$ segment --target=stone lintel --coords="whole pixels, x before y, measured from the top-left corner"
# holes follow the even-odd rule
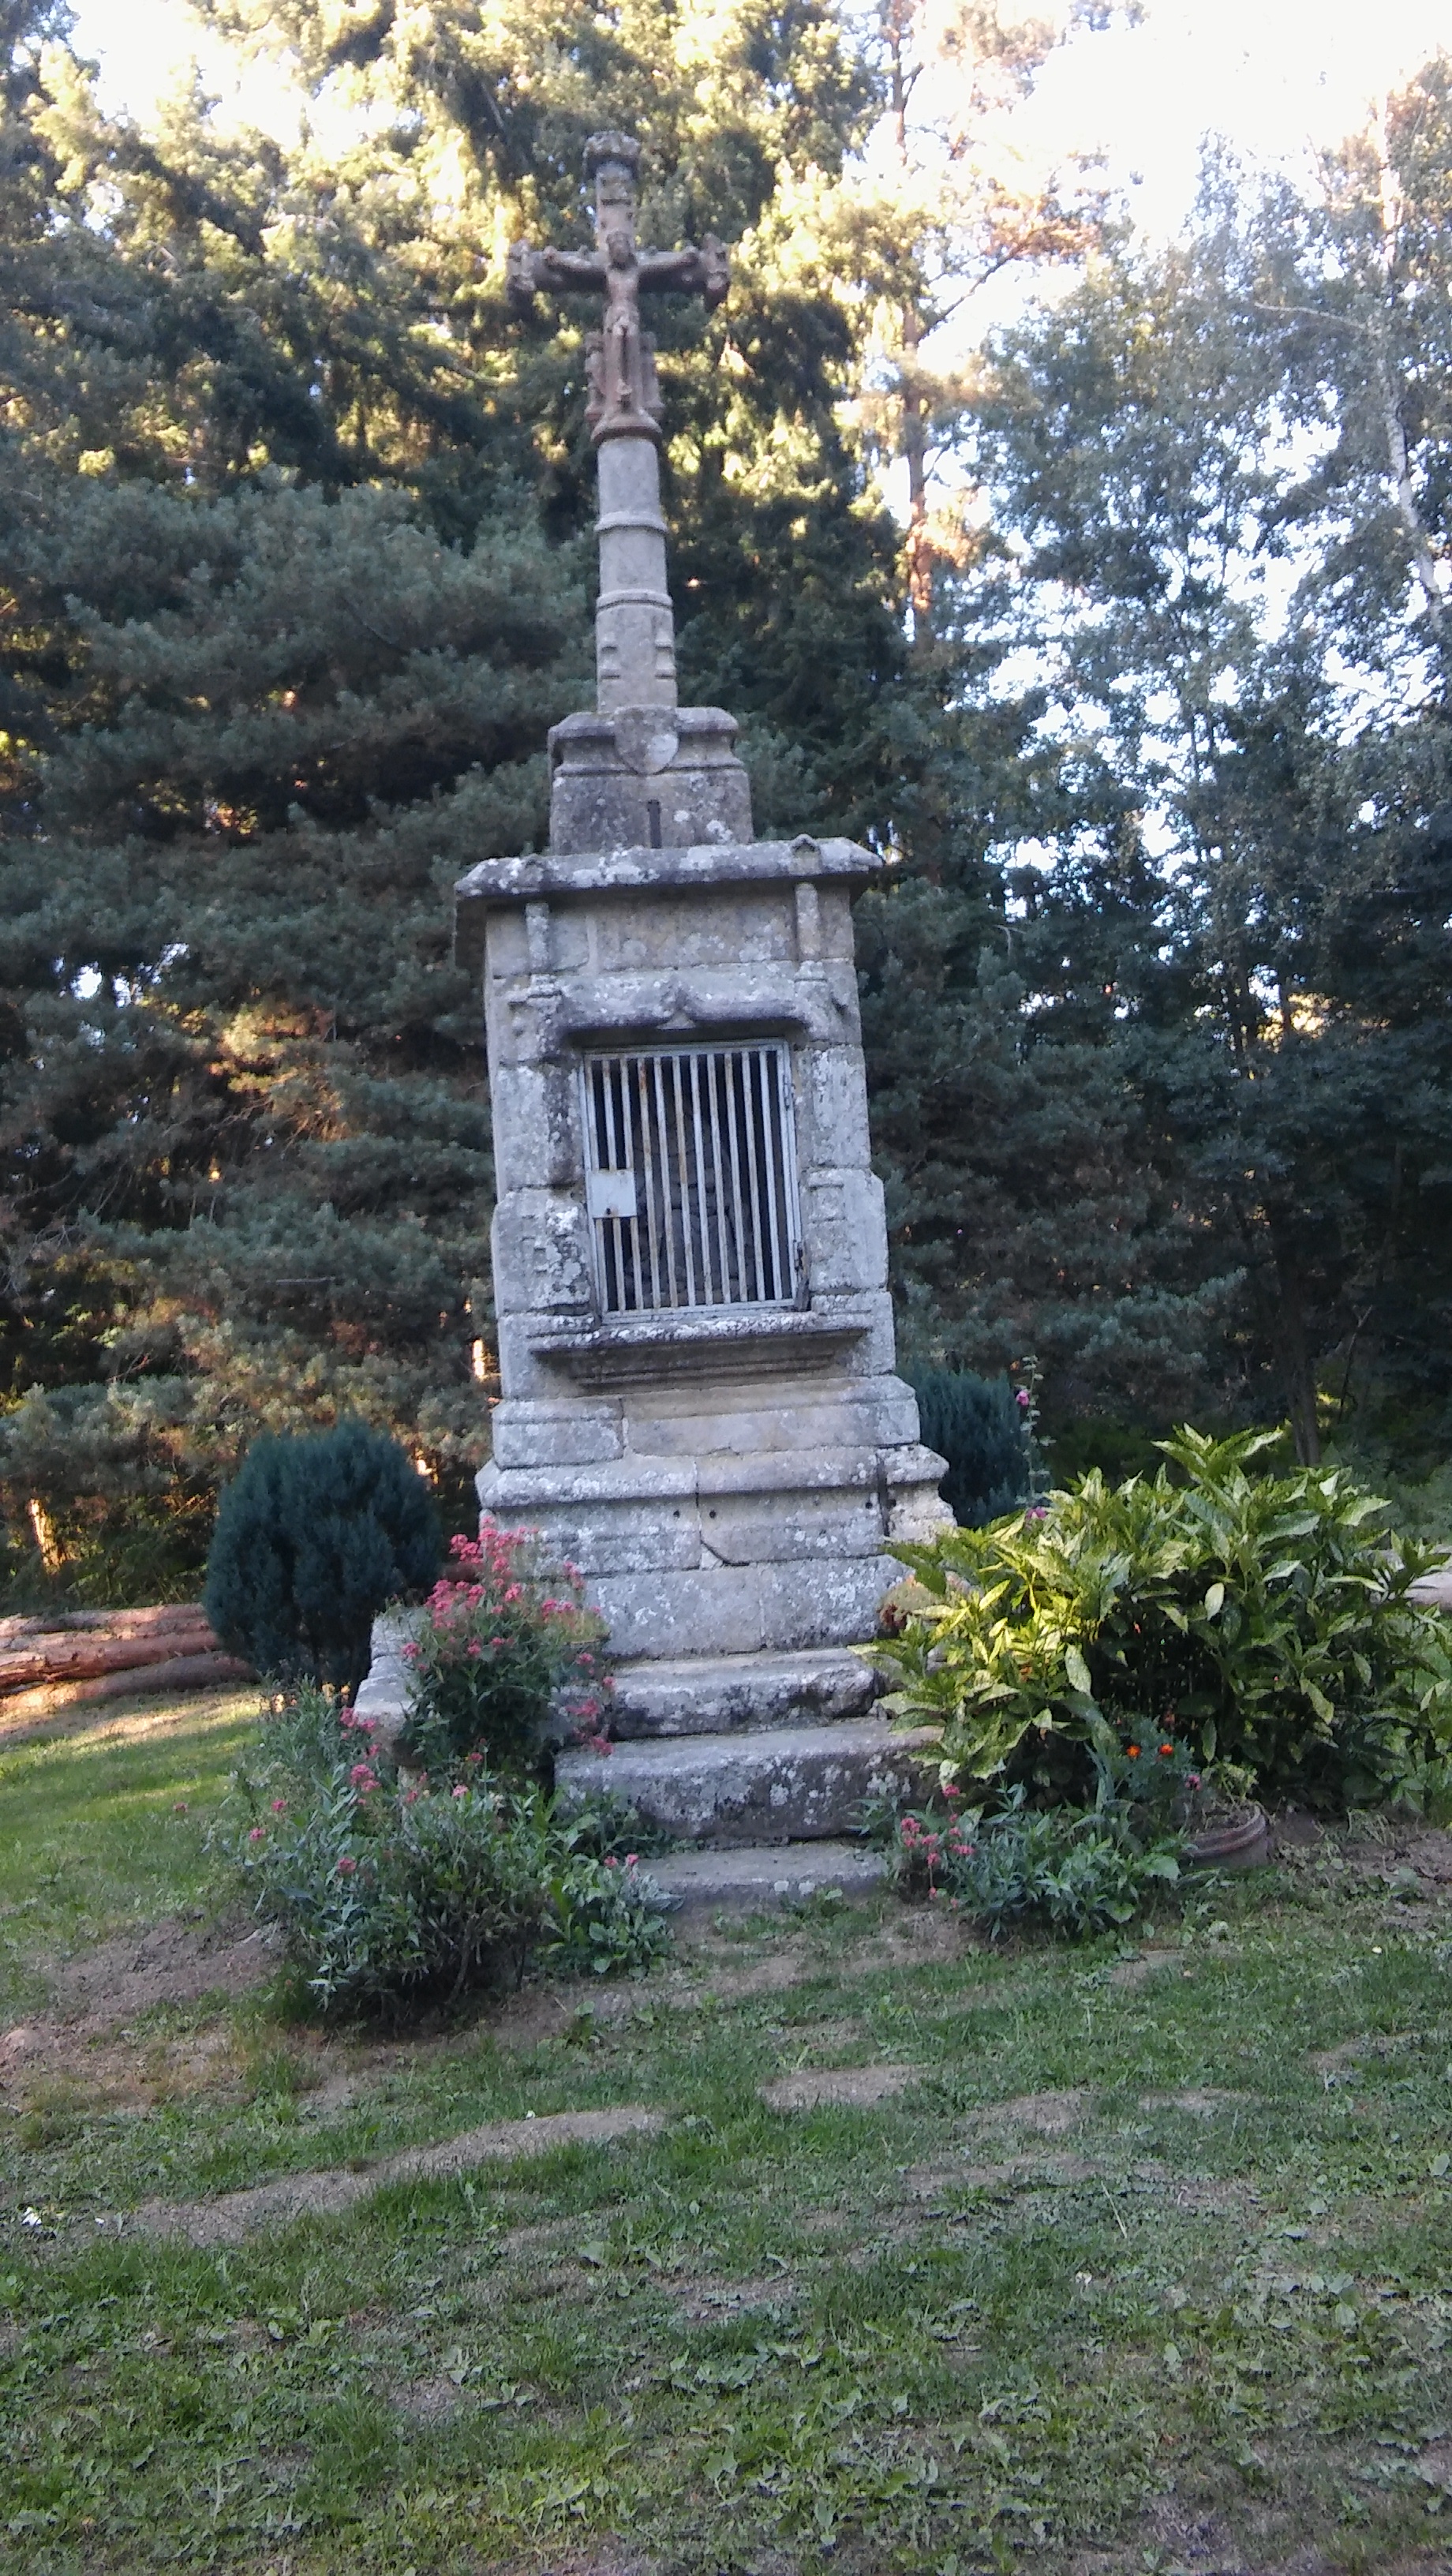
[[[457,962],[477,971],[482,963],[488,914],[537,902],[562,903],[614,895],[654,895],[779,883],[835,882],[857,892],[882,873],[884,862],[868,849],[842,836],[798,836],[795,840],[699,842],[680,848],[640,846],[605,851],[532,853],[481,861],[455,885],[455,953]]]
[[[805,1371],[830,1369],[868,1332],[871,1320],[783,1308],[758,1308],[710,1314],[668,1311],[532,1337],[529,1347],[537,1357],[557,1364],[584,1386],[652,1385],[694,1379],[740,1379],[780,1374],[800,1377]]]

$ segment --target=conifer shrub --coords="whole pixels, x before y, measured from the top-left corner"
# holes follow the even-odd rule
[[[452,1539],[449,1568],[434,1586],[403,1654],[414,1670],[410,1713],[397,1749],[405,1763],[433,1771],[477,1753],[494,1769],[516,1770],[534,1764],[560,1729],[608,1753],[604,1726],[611,1687],[601,1660],[605,1623],[586,1606],[576,1569],[546,1564],[533,1532],[504,1530],[485,1517],[478,1540]]]
[[[307,1683],[280,1698],[266,1717],[253,1758],[236,1773],[212,1846],[241,1880],[258,1915],[282,1929],[288,1962],[324,2013],[353,2014],[455,1999],[471,1988],[518,1981],[530,1959],[567,1973],[643,1970],[668,1946],[665,1899],[631,1852],[614,1852],[616,1817],[600,1833],[587,1814],[559,1818],[540,1789],[493,1777],[476,1755],[438,1776],[400,1775],[378,1744],[376,1723],[356,1717],[343,1697]]]
[[[1031,1457],[1024,1416],[1027,1409],[1006,1376],[988,1379],[970,1371],[924,1370],[910,1378],[918,1400],[922,1442],[947,1460],[949,1469],[940,1489],[960,1526],[982,1526],[1027,1501],[1031,1487]]]
[[[302,1676],[354,1688],[367,1670],[372,1620],[389,1600],[423,1591],[438,1571],[442,1543],[429,1491],[396,1441],[352,1419],[320,1434],[263,1436],[252,1444],[238,1474],[222,1495],[203,1596],[207,1614],[221,1642],[266,1674],[282,1679]]]
[[[1182,1743],[1201,1767],[1231,1766],[1264,1795],[1338,1806],[1400,1795],[1440,1818],[1452,1813],[1452,1662],[1440,1617],[1411,1598],[1410,1586],[1441,1554],[1388,1532],[1386,1506],[1337,1468],[1302,1468],[1284,1476],[1254,1472],[1275,1435],[1247,1433],[1216,1442],[1187,1428],[1160,1445],[1169,1465],[1112,1487],[1095,1471],[1028,1512],[945,1534],[930,1546],[897,1548],[916,1578],[891,1601],[887,1634],[869,1652],[888,1674],[890,1714],[940,1727],[943,1753],[964,1781],[1032,1783],[1035,1797],[1090,1797],[1096,1756],[1122,1771],[1147,1745]]]

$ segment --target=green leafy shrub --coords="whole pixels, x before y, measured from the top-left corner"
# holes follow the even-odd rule
[[[1384,1506],[1337,1469],[1304,1469],[1278,1476],[1251,1472],[1272,1436],[1248,1433],[1216,1443],[1187,1428],[1160,1445],[1175,1470],[1111,1487],[1095,1472],[1050,1498],[1049,1507],[898,1551],[917,1579],[889,1605],[890,1634],[871,1650],[892,1683],[887,1708],[901,1718],[941,1725],[944,1754],[973,1780],[1032,1775],[1043,1785],[1087,1788],[1089,1749],[1111,1755],[1132,1741],[1183,1735],[1200,1762],[1244,1765],[1266,1795],[1341,1804],[1401,1792],[1440,1814],[1452,1807],[1452,1669],[1438,1616],[1410,1599],[1409,1587],[1436,1554],[1386,1532]]]
[[[962,1526],[980,1526],[1024,1503],[1030,1494],[1032,1463],[1024,1418],[1028,1409],[1005,1376],[989,1379],[969,1371],[923,1370],[910,1378],[918,1401],[922,1440],[947,1461],[948,1471],[941,1485],[942,1496]]]
[[[426,1589],[437,1571],[442,1550],[436,1514],[427,1489],[397,1442],[355,1420],[321,1434],[258,1438],[222,1498],[203,1591],[207,1614],[221,1641],[262,1672],[282,1678],[304,1675],[354,1687],[367,1670],[372,1619],[390,1599]]]
[[[553,1723],[560,1723],[599,1750],[609,1750],[603,1728],[611,1687],[599,1656],[606,1626],[585,1604],[577,1573],[544,1565],[532,1532],[503,1530],[485,1518],[478,1541],[455,1538],[450,1545],[451,1570],[435,1585],[404,1655],[413,1668],[412,1710],[398,1748],[403,1761],[433,1771],[478,1751],[492,1769],[518,1769],[537,1760]]]
[[[457,1996],[467,1988],[518,1980],[532,1952],[560,1970],[603,1972],[644,1968],[668,1945],[664,1899],[630,1853],[624,1861],[576,1848],[571,1827],[539,1791],[504,1785],[471,1756],[457,1778],[403,1784],[375,1748],[375,1730],[329,1692],[306,1686],[284,1698],[265,1721],[256,1761],[238,1772],[213,1845],[241,1877],[258,1915],[283,1929],[288,1958],[325,2012],[359,2012]]]
[[[1179,1878],[1184,1839],[1172,1832],[1143,1843],[1122,1803],[1109,1795],[1093,1808],[1028,1809],[1022,1785],[1011,1791],[1003,1812],[985,1819],[983,1808],[906,1814],[897,1820],[893,1851],[894,1878],[902,1892],[938,1900],[987,1923],[996,1936],[1006,1924],[1035,1919],[1078,1938],[1133,1921],[1149,1892]]]

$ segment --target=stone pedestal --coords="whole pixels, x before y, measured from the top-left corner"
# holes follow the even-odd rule
[[[895,1375],[881,1187],[871,1169],[849,900],[879,863],[851,841],[725,839],[484,862],[458,886],[460,951],[482,962],[497,1164],[493,1259],[503,1397],[493,1416],[493,1460],[478,1480],[482,1507],[505,1525],[529,1525],[581,1569],[617,1665],[616,1735],[651,1742],[649,1759],[621,1760],[618,1786],[677,1831],[722,1839],[840,1832],[869,1786],[904,1785],[902,1760],[871,1711],[872,1674],[848,1648],[872,1635],[880,1596],[897,1575],[893,1540],[925,1537],[948,1516],[935,1491],[943,1463],[920,1445],[913,1392]],[[604,762],[599,815],[635,775]],[[566,1755],[563,1776],[596,1768],[595,1757]]]

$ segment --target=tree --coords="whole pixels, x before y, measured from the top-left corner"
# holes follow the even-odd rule
[[[555,22],[453,11],[332,23],[304,9],[264,30],[296,45],[307,94],[346,93],[358,115],[342,149],[228,135],[193,91],[145,133],[102,116],[55,14],[33,5],[9,25],[13,143],[0,191],[14,398],[0,443],[6,709],[0,1115],[6,1238],[0,1479],[12,1521],[144,1496],[204,1501],[255,1430],[356,1414],[395,1431],[440,1474],[462,1473],[484,1446],[489,1161],[477,1003],[447,960],[449,882],[465,863],[543,831],[545,727],[588,694],[582,531],[594,513],[578,315],[540,344],[508,315],[500,254],[513,233],[581,224],[583,136],[603,120],[643,125],[662,237],[712,226],[748,246],[729,324],[669,323],[662,355],[675,433],[667,473],[687,604],[687,685],[757,711],[762,811],[868,813],[892,765],[884,708],[903,664],[892,590],[897,537],[843,439],[837,395],[854,362],[853,282],[824,247],[838,175],[871,110],[871,83],[825,7],[776,16],[745,0],[731,11],[565,10]],[[240,46],[263,42],[262,13],[217,10]]]
[[[1444,1407],[1448,1124],[1446,747],[1437,614],[1426,583],[1440,537],[1442,435],[1430,391],[1445,380],[1446,285],[1427,258],[1397,294],[1399,405],[1416,419],[1414,498],[1425,546],[1409,530],[1398,449],[1358,367],[1334,374],[1353,259],[1329,248],[1328,215],[1275,188],[1245,218],[1234,173],[1211,167],[1192,240],[1154,257],[1125,240],[1091,268],[1080,291],[1005,343],[979,415],[979,457],[1026,564],[1024,634],[1058,662],[1060,706],[1044,721],[1086,734],[1153,854],[1160,894],[1115,1049],[1137,1097],[1154,1167],[1205,1236],[1242,1264],[1245,1300],[1223,1358],[1246,1403],[1288,1411],[1302,1458],[1317,1457],[1328,1391],[1344,1403],[1354,1369],[1418,1378],[1425,1398]],[[1449,164],[1438,73],[1419,83],[1416,113],[1395,107],[1386,131],[1407,139],[1402,182],[1420,192],[1399,238],[1430,246]],[[1370,265],[1386,285],[1384,230]],[[1355,145],[1337,167],[1363,168]]]

